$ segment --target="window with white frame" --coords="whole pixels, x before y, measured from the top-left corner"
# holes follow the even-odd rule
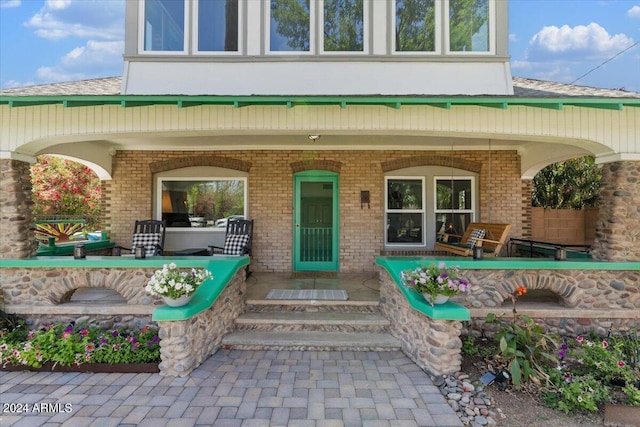
[[[144,24],[142,28],[143,34],[143,51],[164,52],[182,52],[186,50],[185,41],[186,16],[186,5],[184,0],[146,0],[142,3]]]
[[[367,0],[269,0],[267,14],[268,38],[267,47],[268,53],[307,53],[311,54],[326,53],[364,53],[368,46],[367,33],[368,23]],[[319,48],[315,44],[317,39]],[[314,18],[319,14],[319,19]]]
[[[455,234],[462,235],[469,223],[473,222],[475,218],[475,177],[434,177],[435,189],[434,195],[435,199],[434,206],[434,210],[436,227],[436,240],[440,240],[442,236],[445,232]]]
[[[386,229],[385,244],[390,245],[408,245],[423,246],[425,242],[425,222],[426,218],[425,187],[425,181],[423,177],[390,176],[385,178],[385,217]]]
[[[226,221],[233,217],[247,217],[247,179],[243,177],[187,177],[172,176],[157,178],[156,205],[156,212],[160,213],[159,217],[167,222],[167,227],[200,227],[204,228],[219,227],[226,227]]]
[[[268,21],[269,25],[269,52],[294,52],[298,53],[311,51],[312,41],[312,36],[311,23],[314,16],[314,10],[311,6],[310,0],[270,0],[268,9],[269,17]]]
[[[192,52],[210,54],[227,54],[240,52],[241,38],[241,15],[243,2],[239,0],[200,0],[196,1],[176,0],[144,0],[140,2],[141,20],[141,52],[165,53],[171,54]]]
[[[494,2],[489,0],[448,0],[448,18],[446,21],[448,25],[448,33],[449,43],[448,48],[449,52],[461,53],[465,52],[476,53],[485,53],[492,52],[492,41],[495,31],[491,18],[493,11]]]
[[[238,52],[240,40],[240,7],[239,0],[200,0],[194,3],[195,15],[197,18],[197,25],[195,39],[197,40],[196,49],[198,52],[205,53]]]
[[[441,2],[434,0],[396,0],[393,11],[394,33],[394,51],[397,53],[415,53],[436,52],[438,51],[440,27],[440,20],[435,17],[441,16]]]
[[[323,0],[323,13],[321,14],[323,31],[322,30],[323,48],[323,52],[363,52],[365,47],[364,26],[364,0]]]

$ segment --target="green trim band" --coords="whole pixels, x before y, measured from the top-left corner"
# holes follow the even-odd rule
[[[249,257],[245,256],[241,257],[229,257],[225,260],[213,260],[205,267],[213,274],[213,278],[206,281],[197,289],[189,303],[181,307],[176,307],[162,306],[155,309],[152,316],[152,320],[160,322],[163,321],[179,321],[188,319],[208,309],[214,304],[218,297],[237,272],[240,269],[249,264]]]
[[[605,261],[590,259],[569,259],[561,261],[545,258],[488,257],[480,260],[464,257],[378,257],[376,262],[379,266],[382,259],[387,264],[402,270],[413,268],[418,265],[444,262],[448,265],[456,265],[463,269],[482,270],[599,270],[610,271],[640,270],[640,262],[628,261]]]
[[[136,259],[131,255],[124,255],[119,257],[115,256],[88,256],[84,259],[74,259],[73,257],[53,256],[42,256],[26,259],[0,259],[0,268],[89,268],[161,268],[165,264],[173,262],[180,268],[203,268],[208,266],[210,262],[219,262],[223,261],[232,262],[239,262],[238,260],[246,259],[244,266],[249,263],[249,257],[244,257],[217,255],[213,257],[195,256],[182,256],[178,257],[160,256],[149,257],[144,259]]]
[[[640,98],[574,97],[561,97],[555,98],[463,96],[440,97],[374,96],[220,96],[152,95],[71,95],[67,96],[0,96],[0,105],[8,105],[14,107],[60,104],[67,108],[92,106],[115,105],[123,108],[156,105],[174,105],[180,108],[204,105],[226,105],[238,108],[249,106],[283,106],[291,109],[296,106],[325,105],[333,105],[345,108],[350,105],[368,105],[385,106],[398,109],[405,105],[426,105],[438,108],[449,109],[454,106],[475,106],[504,109],[519,106],[548,109],[561,110],[566,106],[571,106],[600,109],[621,110],[625,107],[640,107]]]

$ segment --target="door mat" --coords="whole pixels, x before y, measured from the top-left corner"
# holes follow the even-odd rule
[[[344,301],[348,300],[348,296],[346,290],[318,289],[303,290],[281,289],[273,289],[268,292],[267,299],[284,300],[340,300]]]

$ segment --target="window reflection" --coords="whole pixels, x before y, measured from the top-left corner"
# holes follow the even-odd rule
[[[308,52],[310,49],[310,4],[309,0],[271,0],[270,17],[270,51],[289,51]]]
[[[145,13],[144,44],[145,51],[184,51],[184,0],[146,0],[144,12]]]
[[[477,52],[487,52],[490,50],[489,45],[489,0],[450,0],[449,7],[450,43],[450,50],[460,52],[466,51]]]
[[[364,47],[363,40],[363,0],[324,0],[324,51],[340,51],[350,52],[363,51]]]
[[[200,0],[198,7],[198,51],[238,51],[238,0]]]
[[[435,51],[435,7],[434,0],[396,0],[395,41],[395,50],[399,52],[431,52]]]
[[[245,180],[215,180],[201,181],[163,180],[162,185],[162,219],[167,221],[167,227],[225,227],[227,219],[231,217],[243,217],[245,213]]]

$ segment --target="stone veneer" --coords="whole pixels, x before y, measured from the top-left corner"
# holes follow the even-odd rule
[[[29,258],[34,255],[37,249],[37,244],[33,231],[34,225],[31,177],[29,163],[10,159],[0,159],[0,258],[11,259]]]
[[[461,294],[451,300],[469,308],[472,319],[470,324],[465,323],[464,332],[479,335],[481,331],[490,332],[496,327],[483,322],[489,312],[511,319],[513,306],[510,297],[517,287],[524,286],[530,291],[518,299],[516,308],[519,313],[532,317],[548,331],[568,335],[584,334],[593,331],[601,335],[606,334],[609,328],[618,329],[628,329],[638,325],[640,318],[640,270],[478,270],[464,269],[460,275],[471,283],[470,291],[466,294]],[[536,290],[549,290],[558,297],[558,302],[547,301],[537,302],[531,293]]]
[[[37,327],[44,323],[77,321],[85,321],[92,325],[103,327],[139,328],[151,322],[151,315],[155,307],[163,304],[161,298],[152,296],[145,292],[145,287],[155,268],[142,269],[120,268],[2,268],[2,295],[5,311],[25,317],[30,325]],[[114,290],[127,300],[127,304],[115,304],[111,305],[99,304],[92,305],[82,304],[67,304],[72,294],[79,288],[104,288]]]
[[[234,320],[245,311],[245,303],[244,298],[246,287],[244,279],[245,272],[242,268],[235,275],[225,288],[213,305],[208,309],[186,320],[174,321],[158,321],[161,352],[160,374],[164,376],[186,376],[204,361],[209,355],[213,354],[218,350],[223,336],[233,331],[234,327]]]
[[[593,256],[597,259],[616,261],[640,261],[640,161],[632,162],[615,162],[602,165],[602,181],[600,195],[600,207],[598,220],[596,226],[596,240],[594,244]]]
[[[412,308],[391,277],[386,271],[380,269],[380,303],[382,314],[391,321],[390,333],[401,340],[403,352],[419,366],[428,372],[435,375],[445,375],[454,373],[459,371],[461,367],[461,351],[462,343],[460,336],[462,329],[462,322],[449,320],[434,320]]]

